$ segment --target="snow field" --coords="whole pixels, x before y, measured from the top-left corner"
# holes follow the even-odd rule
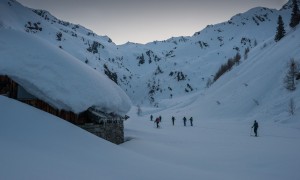
[[[126,127],[125,135],[133,139],[121,145],[122,146],[135,152],[157,160],[190,168],[199,172],[199,178],[205,179],[209,178],[218,179],[291,179],[299,179],[300,175],[298,171],[300,156],[300,146],[298,142],[300,138],[300,130],[272,123],[264,122],[259,122],[259,137],[250,136],[251,131],[252,121],[241,119],[240,121],[234,120],[209,120],[194,118],[194,125],[192,128],[187,120],[187,126],[183,127],[183,116],[189,117],[183,112],[177,114],[175,126],[172,126],[171,115],[167,111],[154,114],[154,117],[161,115],[162,119],[161,128],[157,130],[150,120],[149,114],[139,117],[135,116],[136,111],[132,111],[130,120],[126,123]],[[186,178],[194,179],[191,176]]]
[[[121,179],[181,179],[189,176],[196,177],[198,173],[190,169],[150,158],[140,155],[108,142],[85,131],[63,120],[29,106],[8,98],[0,96],[0,102],[1,106],[0,111],[1,116],[0,127],[0,140],[1,144],[0,153],[0,179],[21,180],[55,179],[62,180],[69,179],[80,180],[87,179],[91,180],[102,179],[110,180]],[[167,173],[166,169],[174,170],[178,173]]]

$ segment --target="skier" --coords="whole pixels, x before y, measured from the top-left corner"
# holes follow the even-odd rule
[[[158,116],[155,121],[157,128],[161,127],[159,125],[160,120]]]
[[[255,135],[257,138],[257,130],[259,126],[256,120],[255,119],[253,126],[252,127],[254,130]]]
[[[175,117],[173,115],[172,117],[172,121],[173,127],[175,122]]]
[[[150,115],[150,121],[153,121],[153,115]]]
[[[160,123],[162,121],[162,117],[160,115],[159,117]]]
[[[186,125],[186,119],[187,121],[186,117],[183,118],[184,124],[185,127]]]
[[[191,126],[193,126],[193,117],[192,117],[189,119],[190,121]]]

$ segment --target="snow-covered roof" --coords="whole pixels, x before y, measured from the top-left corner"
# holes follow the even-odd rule
[[[30,93],[57,108],[72,111],[76,113],[84,111],[93,106],[101,107],[104,112],[113,112],[120,115],[126,114],[131,109],[131,101],[122,89],[104,75],[89,67],[69,54],[39,38],[30,34],[10,29],[5,29],[0,27],[0,75],[7,75],[26,89]]]

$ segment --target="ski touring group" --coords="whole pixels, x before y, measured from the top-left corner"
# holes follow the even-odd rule
[[[256,137],[258,137],[258,128],[259,126],[257,121],[255,120],[254,119],[254,123],[251,128],[251,132],[250,135],[253,136],[252,134],[252,130],[253,130],[255,138]],[[158,117],[154,120],[155,125],[156,123],[156,128],[160,128],[160,124],[162,120],[162,117],[160,116]],[[186,126],[187,126],[187,118],[185,117],[183,117],[183,125]],[[175,126],[175,120],[176,120],[174,116],[171,117],[172,125]],[[193,126],[193,117],[190,117],[189,120],[190,122],[190,126]],[[150,115],[150,121],[153,121],[153,115]]]
[[[162,120],[162,117],[160,116],[156,118],[155,117],[154,123],[156,124],[156,128],[160,128],[160,125],[159,125]],[[186,126],[187,126],[187,118],[185,117],[183,117],[183,125]],[[171,119],[172,121],[172,125],[175,126],[175,120],[176,120],[174,116],[173,115]],[[193,117],[191,117],[189,118],[190,124],[190,126],[193,126]],[[150,115],[150,121],[153,121],[153,115]]]

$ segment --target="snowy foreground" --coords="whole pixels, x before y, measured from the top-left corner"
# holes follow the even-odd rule
[[[13,100],[0,96],[0,102],[1,106],[0,137],[1,146],[0,151],[0,179],[33,179],[90,179],[129,179],[133,180],[148,179],[220,179],[224,180],[241,179],[283,180],[282,179],[296,180],[300,179],[299,169],[300,165],[300,130],[281,123],[260,122],[259,138],[250,136],[251,122],[247,120],[231,120],[222,121],[194,118],[194,128],[187,120],[187,127],[183,126],[182,117],[187,114],[177,112],[175,126],[171,125],[171,115],[166,111],[159,111],[151,109],[143,109],[143,116],[137,117],[135,107],[130,113],[131,118],[125,123],[125,135],[130,141],[118,146],[105,141],[60,119]],[[162,128],[157,130],[149,118],[150,111],[155,116],[162,115]]]

